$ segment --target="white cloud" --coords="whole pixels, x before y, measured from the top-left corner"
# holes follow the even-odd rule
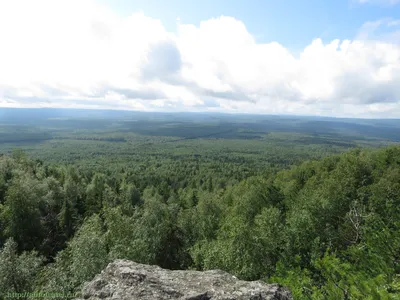
[[[199,26],[177,22],[177,33],[168,33],[160,22],[139,12],[125,18],[115,14],[112,10],[89,0],[56,1],[52,0],[10,0],[0,2],[0,106],[18,106],[95,107],[150,110],[192,110],[233,111],[259,113],[282,113],[350,116],[367,116],[400,117],[400,46],[389,39],[381,39],[371,33],[383,23],[366,23],[355,40],[335,40],[327,43],[315,38],[297,57],[277,42],[261,44],[256,42],[243,23],[231,17],[222,17],[201,22]],[[387,28],[398,26],[397,20],[385,20]]]
[[[389,18],[385,18],[370,22],[367,22],[362,25],[356,38],[360,40],[372,40],[394,44],[400,44],[400,20]]]

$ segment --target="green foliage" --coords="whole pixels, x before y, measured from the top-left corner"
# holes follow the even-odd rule
[[[107,247],[101,219],[97,215],[87,218],[79,229],[74,237],[69,244],[67,249],[70,251],[70,255],[71,263],[69,268],[70,272],[73,276],[72,282],[76,285],[82,284],[84,282],[91,279],[102,270],[106,266],[108,262]]]
[[[102,166],[95,167],[84,164],[66,166],[30,159],[22,152],[0,157],[0,245],[4,245],[0,253],[1,284],[11,289],[45,291],[61,290],[67,292],[78,290],[84,281],[90,280],[114,259],[127,259],[172,269],[223,269],[243,279],[278,282],[289,287],[297,299],[397,299],[400,292],[400,150],[396,146],[376,151],[356,149],[319,160],[309,160],[286,170],[288,164],[307,158],[325,156],[325,150],[311,154],[309,150],[290,149],[291,141],[299,148],[299,136],[270,133],[271,140],[199,139],[176,139],[152,136],[138,138],[141,143],[130,145],[137,153],[125,145],[129,139],[120,142],[115,159],[107,156],[115,145],[97,140],[85,141],[87,148],[75,152],[83,159],[88,158],[87,150],[108,153],[102,159],[96,154],[87,162],[103,162]],[[14,269],[21,273],[21,283],[10,273]],[[271,146],[268,158],[264,158],[266,145]],[[163,141],[164,148],[150,144]]]
[[[256,279],[271,274],[278,257],[283,241],[281,237],[281,230],[283,229],[282,218],[280,210],[272,205],[281,201],[281,196],[273,186],[266,186],[264,181],[254,180],[234,188],[233,195],[233,199],[228,200],[232,205],[221,224],[215,239],[210,240],[201,240],[191,249],[195,264],[199,267],[205,269],[209,269],[218,268],[228,270],[236,275],[246,279]]]
[[[41,197],[43,197],[45,192],[44,187],[41,183],[27,174],[18,171],[13,177],[9,184],[6,194],[4,205],[1,218],[2,218],[5,226],[4,232],[5,236],[14,238],[20,250],[39,249],[43,231],[39,206]]]
[[[85,208],[86,216],[91,216],[92,214],[99,213],[102,207],[104,198],[105,190],[105,183],[104,176],[101,174],[95,174],[92,179],[91,183],[87,186],[86,191]]]
[[[33,290],[34,283],[36,276],[39,272],[43,262],[43,258],[37,255],[37,252],[33,251],[29,252],[24,252],[20,254],[17,253],[17,245],[15,241],[10,238],[6,242],[0,252],[0,297],[4,294],[14,292],[22,293],[23,292],[28,292]]]
[[[299,267],[298,265],[300,261],[300,256],[295,256],[293,261],[289,265],[280,261],[276,265],[276,271],[274,276],[270,277],[268,281],[272,283],[278,283],[289,288],[295,300],[296,299],[311,299],[313,295],[318,292],[318,287],[315,286],[311,277],[311,273],[308,269]],[[323,297],[320,298],[323,299]]]

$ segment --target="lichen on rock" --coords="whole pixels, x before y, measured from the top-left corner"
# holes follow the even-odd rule
[[[91,281],[85,284],[82,291],[82,299],[96,300],[99,299],[112,299],[131,300],[138,299],[151,300],[164,299],[197,300],[242,300],[246,299],[256,300],[271,299],[288,300],[292,299],[291,293],[285,288],[276,284],[267,284],[261,281],[242,281],[231,275],[223,271],[217,270],[206,271],[176,270],[169,270],[163,269],[157,266],[146,265],[124,260],[117,260],[109,265],[98,275]]]

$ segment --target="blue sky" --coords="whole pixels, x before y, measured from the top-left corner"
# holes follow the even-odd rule
[[[400,118],[400,0],[262,0],[205,0],[199,1],[179,0],[1,0],[0,8],[0,107],[68,107],[122,109],[150,111],[201,111],[381,118]]]
[[[144,14],[161,20],[165,27],[171,31],[176,31],[176,17],[180,18],[182,23],[198,24],[204,20],[218,17],[222,15],[234,17],[244,22],[250,33],[254,35],[259,42],[267,42],[276,41],[291,49],[299,49],[303,48],[316,38],[321,38],[325,41],[336,39],[353,39],[357,34],[364,23],[387,18],[400,19],[400,5],[391,5],[389,1],[373,1],[373,3],[361,3],[355,0],[245,0],[205,0],[199,1],[171,0],[167,1],[159,0],[102,0],[102,2],[112,7],[122,15],[128,15],[140,9]]]

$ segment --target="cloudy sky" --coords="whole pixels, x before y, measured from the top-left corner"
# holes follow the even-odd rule
[[[400,0],[279,0],[204,0],[200,1],[182,0],[131,0],[0,0],[0,107],[70,107],[126,109],[148,111],[206,111],[338,116],[343,117],[400,117]]]

